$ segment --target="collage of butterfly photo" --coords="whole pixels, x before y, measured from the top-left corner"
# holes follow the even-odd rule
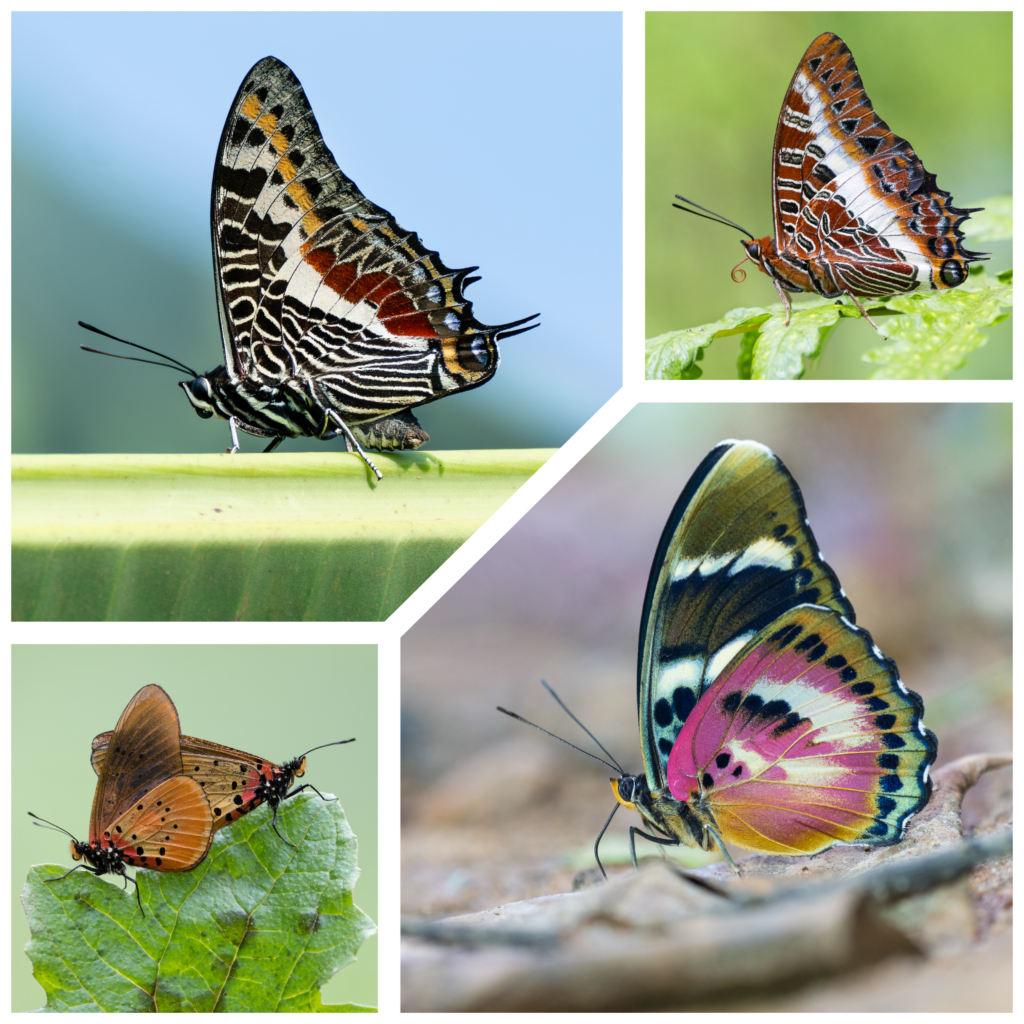
[[[398,9],[92,11],[75,0],[63,10],[10,9],[11,193],[10,992],[9,1012],[730,1013],[1012,1012],[1013,7],[984,11],[683,11],[617,0],[599,6],[409,2]]]

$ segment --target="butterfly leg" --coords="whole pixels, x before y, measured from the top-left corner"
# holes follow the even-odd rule
[[[236,417],[229,417],[229,428],[231,433],[232,443],[232,447],[228,450],[227,454],[234,454],[238,452],[240,448],[237,432]],[[274,451],[280,444],[284,440],[284,436],[277,436],[270,443],[263,451],[264,454]]]
[[[369,458],[356,439],[351,430],[339,416],[333,410],[327,409],[326,416],[334,421],[346,436],[347,442],[350,446],[349,450],[356,452],[368,467],[372,470],[378,481],[382,480],[382,475],[376,466]]]
[[[307,788],[311,789],[326,802],[327,798],[322,795],[312,784],[306,783],[299,786],[287,793],[276,802],[272,806],[273,813],[272,824],[273,829],[280,839],[288,845],[297,849],[298,847],[283,837],[277,828],[277,823],[278,807],[281,800],[287,799],[301,792]],[[332,797],[333,800],[337,800],[337,797]]]
[[[789,326],[791,314],[791,304],[787,295],[777,280],[773,277],[772,279],[778,293],[786,310],[786,315],[785,326]]]
[[[228,419],[232,443],[232,447],[226,452],[229,454],[234,454],[238,452],[240,447],[238,439],[236,424],[236,418],[233,416]]]
[[[660,845],[673,846],[677,846],[681,844],[678,838],[664,838],[652,836],[633,826],[630,826],[630,849],[632,862],[634,870],[638,870],[637,859],[635,849],[635,835],[639,835],[648,840]]]
[[[616,804],[611,808],[611,812],[608,816],[608,819],[597,835],[597,839],[594,842],[594,858],[597,862],[597,866],[601,868],[601,875],[602,873],[606,882],[608,878],[608,873],[604,868],[604,864],[601,863],[601,859],[597,854],[597,849],[601,844],[601,839],[611,822],[611,820],[614,816],[620,805]],[[543,684],[550,690],[551,688],[547,683]],[[637,859],[634,857],[634,864]],[[556,701],[559,698],[555,697]],[[560,699],[558,702],[561,703]]]
[[[860,302],[852,292],[845,292],[861,312],[864,317],[873,328],[880,331],[881,329],[872,319]]]
[[[773,282],[786,310],[786,316],[785,325],[789,327],[791,316],[791,303],[778,281],[773,278]],[[845,292],[860,311],[869,324],[877,330],[881,330],[879,326],[874,322],[866,310],[857,298],[852,292]]]
[[[727,862],[736,874],[742,874],[729,853],[721,837],[716,829],[705,823],[704,826],[705,832],[711,836],[717,844]],[[706,842],[705,849],[711,849],[711,844]]]
[[[107,871],[103,871],[86,864],[79,864],[74,867],[64,874],[55,878],[45,879],[44,882],[50,883],[62,880],[66,878],[72,873],[80,868],[86,870],[95,875],[103,874]],[[119,872],[124,879],[126,888],[129,880],[136,885],[136,890],[139,908],[143,917],[145,917],[137,882],[131,878],[123,871]]]

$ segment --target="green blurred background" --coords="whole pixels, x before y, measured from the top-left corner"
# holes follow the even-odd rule
[[[312,753],[303,780],[338,796],[359,842],[360,879],[355,890],[355,902],[377,922],[377,648],[372,645],[48,645],[12,646],[12,764],[32,767],[31,778],[13,792],[12,895],[12,1011],[34,1011],[46,1002],[23,949],[30,937],[20,898],[29,866],[42,863],[71,864],[67,837],[32,825],[26,812],[30,810],[86,840],[96,779],[88,761],[92,736],[113,727],[130,698],[145,684],[161,684],[175,702],[183,732],[267,757],[279,764],[319,744],[355,736],[356,743]],[[323,990],[324,1002],[377,1004],[377,936],[363,945],[356,962],[338,973]]]
[[[981,200],[1012,191],[1012,13],[847,13],[785,12],[699,13],[647,13],[646,52],[646,337],[714,321],[732,307],[776,304],[779,298],[769,278],[748,262],[746,283],[733,284],[729,271],[744,256],[738,231],[672,209],[677,192],[737,222],[759,238],[774,233],[771,206],[771,157],[777,121],[786,89],[807,46],[824,30],[838,34],[852,50],[869,97],[892,130],[910,141],[924,163],[960,207],[978,206]],[[859,357],[880,342],[870,325],[846,319],[827,343],[825,355],[806,377],[865,378],[872,368]],[[954,378],[1012,378],[1011,321],[989,331],[990,340]],[[701,364],[706,377],[735,379],[739,337],[715,340]],[[994,254],[986,266],[991,276],[1011,266],[1011,242],[968,243],[966,248]]]

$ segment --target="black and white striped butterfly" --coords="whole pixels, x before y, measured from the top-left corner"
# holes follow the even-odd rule
[[[193,376],[180,384],[200,417],[220,416],[230,422],[233,452],[238,450],[237,430],[272,439],[265,451],[273,451],[285,437],[310,436],[326,440],[342,435],[381,478],[361,447],[383,450],[415,449],[429,438],[410,409],[491,379],[499,363],[497,341],[533,328],[536,315],[496,327],[477,322],[463,293],[475,268],[452,270],[386,211],[368,200],[338,167],[323,138],[302,86],[287,65],[269,56],[250,69],[236,95],[222,133],[213,179],[211,225],[224,364],[202,375],[173,358],[145,348]]]

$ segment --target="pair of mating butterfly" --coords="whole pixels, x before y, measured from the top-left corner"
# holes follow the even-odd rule
[[[322,796],[310,783],[291,788],[296,776],[303,776],[308,752],[281,765],[235,749],[181,734],[177,712],[171,699],[161,687],[151,684],[140,689],[122,713],[113,731],[102,733],[93,739],[91,761],[98,778],[92,808],[88,843],[71,838],[71,857],[89,862],[78,866],[99,875],[116,874],[128,881],[126,865],[168,872],[190,871],[206,857],[214,833],[265,802],[273,808],[273,829],[277,832],[277,808],[282,801],[309,787]],[[351,739],[323,746],[350,743]],[[140,911],[143,904],[136,888]]]
[[[725,844],[770,854],[816,854],[837,842],[888,846],[903,838],[910,818],[924,807],[931,794],[930,768],[937,754],[937,737],[924,726],[922,699],[901,682],[894,662],[883,655],[866,630],[856,626],[853,607],[817,547],[797,483],[772,451],[755,442],[724,441],[707,455],[683,490],[666,525],[653,562],[642,614],[638,667],[638,715],[645,773],[633,777],[611,763],[620,776],[611,781],[617,804],[637,811],[658,836],[630,827],[630,848],[635,866],[635,834],[660,844],[719,850],[732,863]]]

